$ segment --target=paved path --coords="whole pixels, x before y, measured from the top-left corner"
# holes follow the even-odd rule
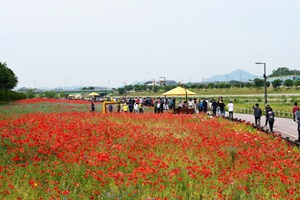
[[[284,138],[289,137],[290,141],[294,141],[298,139],[297,123],[293,123],[295,122],[291,119],[287,118],[279,118],[275,116],[275,120],[273,129],[276,134],[282,134],[280,135]],[[234,118],[245,120],[247,122],[255,123],[254,122],[254,116],[249,114],[242,114],[234,113]],[[262,116],[261,121],[261,125],[265,125],[265,116]],[[228,113],[226,113],[226,116],[228,116]]]

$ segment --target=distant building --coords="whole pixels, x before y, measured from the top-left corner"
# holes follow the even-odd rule
[[[288,80],[292,80],[292,81],[300,79],[300,75],[287,75],[285,76],[280,76],[272,77],[268,77],[268,81],[270,82],[274,82],[273,81],[278,79],[283,81]]]

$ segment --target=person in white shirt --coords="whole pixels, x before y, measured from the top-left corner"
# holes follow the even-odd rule
[[[228,105],[227,106],[229,114],[229,118],[233,119],[234,103],[233,105],[232,101],[229,101]]]
[[[139,104],[135,102],[134,105],[134,113],[139,113],[139,107],[138,106]]]

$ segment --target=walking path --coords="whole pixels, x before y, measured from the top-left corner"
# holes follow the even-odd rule
[[[294,119],[286,118],[279,118],[275,116],[274,128],[273,128],[275,133],[277,134],[281,134],[282,139],[283,138],[285,138],[289,137],[289,140],[293,141],[298,140],[297,122],[296,124],[293,120]],[[245,120],[247,122],[254,123],[254,116],[249,114],[244,114],[234,113],[234,118]],[[264,126],[265,124],[265,116],[262,116],[261,119],[261,125]],[[228,116],[228,113],[226,113],[226,116]]]

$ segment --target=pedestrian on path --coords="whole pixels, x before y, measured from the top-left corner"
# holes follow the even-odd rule
[[[297,131],[298,129],[298,141],[300,144],[300,108],[298,108],[298,109],[295,113],[295,117],[298,124]]]
[[[260,126],[262,111],[260,107],[259,109],[259,104],[257,103],[256,102],[255,106],[252,107],[254,111],[254,114],[253,112],[255,119],[255,126],[258,127]]]
[[[268,121],[270,130],[268,130],[272,133],[274,133],[273,128],[275,119],[275,115],[272,109],[269,109],[268,113],[267,114]]]
[[[295,102],[292,110],[293,115],[293,119],[295,123],[296,121],[296,117],[295,113],[299,110],[299,108],[297,104],[297,102]]]
[[[265,125],[266,127],[268,125],[268,121],[269,121],[268,117],[268,113],[271,109],[272,111],[272,109],[268,103],[266,106],[266,110],[265,108],[266,112],[266,114]]]
[[[229,118],[233,119],[234,103],[233,105],[232,101],[229,101],[228,105],[227,106],[229,114]]]

